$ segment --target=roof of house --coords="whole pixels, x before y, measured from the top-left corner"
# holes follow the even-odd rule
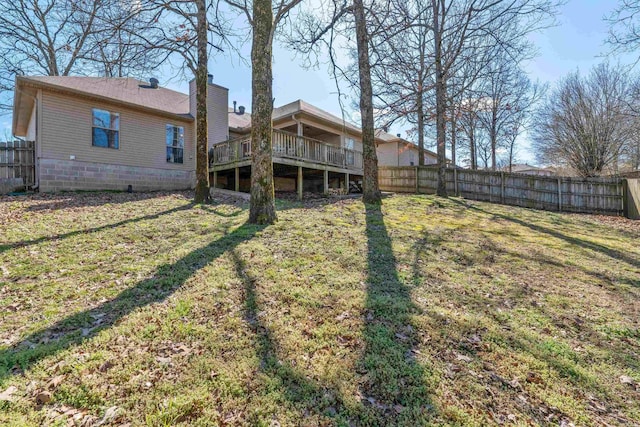
[[[251,114],[245,111],[243,114],[236,113],[233,108],[228,108],[228,122],[229,128],[239,131],[249,128],[251,125]]]
[[[531,165],[529,165],[525,163],[526,164],[512,164],[511,166],[511,170],[512,172],[521,173],[527,171],[542,171],[553,172],[552,170],[548,168],[544,168]],[[508,170],[508,166],[504,168]]]
[[[133,108],[138,108],[175,116],[185,119],[194,120],[189,111],[189,95],[162,87],[152,88],[149,83],[132,78],[117,78],[73,76],[19,76],[16,80],[16,95],[14,99],[14,112],[14,134],[18,130],[27,126],[23,121],[28,120],[28,116],[33,105],[33,94],[28,89],[42,88],[118,103]],[[25,118],[22,113],[27,113]]]

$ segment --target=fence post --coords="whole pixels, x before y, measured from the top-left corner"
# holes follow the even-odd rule
[[[454,195],[457,196],[458,196],[458,183],[457,172],[457,168],[454,166],[453,172],[454,176]]]
[[[558,191],[558,211],[561,212],[562,210],[562,190],[561,185],[562,183],[560,178],[557,179]]]
[[[419,194],[419,166],[416,166],[415,169],[415,188],[416,194]]]
[[[500,173],[501,179],[501,204],[504,204],[505,202],[505,175],[503,171]]]

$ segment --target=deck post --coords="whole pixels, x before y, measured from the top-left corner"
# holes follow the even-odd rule
[[[298,200],[302,200],[303,194],[303,174],[302,167],[298,165],[297,189],[298,195]]]
[[[217,172],[214,168],[213,175],[213,188],[217,188]]]
[[[240,186],[240,178],[239,169],[237,166],[235,169],[235,191],[238,192],[239,192]]]
[[[326,196],[329,192],[329,186],[328,175],[328,171],[326,168],[323,172],[323,180],[324,186],[323,184],[324,193]]]
[[[350,177],[348,172],[346,173],[345,174],[345,182],[346,194],[349,194],[350,187],[349,185],[349,181]]]

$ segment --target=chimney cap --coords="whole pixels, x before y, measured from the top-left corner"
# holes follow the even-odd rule
[[[245,106],[239,106],[238,109],[238,114],[243,115],[245,112]]]
[[[153,77],[149,79],[150,85],[150,87],[155,89],[158,88],[159,82],[160,81],[156,78],[153,78]]]

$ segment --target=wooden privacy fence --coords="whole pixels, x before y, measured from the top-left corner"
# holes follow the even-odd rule
[[[35,143],[32,141],[26,141],[19,140],[15,141],[0,142],[0,180],[9,179],[21,178],[26,188],[32,187],[35,183]]]
[[[587,179],[571,177],[541,176],[512,173],[447,168],[445,172],[447,193],[470,199],[545,210],[620,215],[625,214],[625,190],[626,180],[618,177],[594,178]],[[429,194],[436,193],[438,168],[431,166],[422,167],[379,167],[379,183],[381,191],[424,193]]]

